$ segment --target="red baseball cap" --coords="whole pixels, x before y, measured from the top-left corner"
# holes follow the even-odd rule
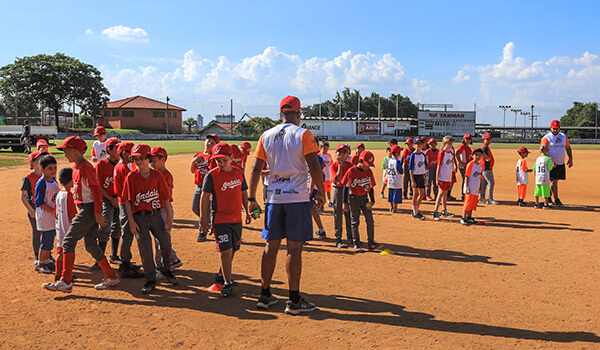
[[[106,131],[105,127],[101,126],[99,126],[94,129],[94,133],[93,136],[97,136],[103,133],[106,133]]]
[[[492,137],[493,136],[489,133],[484,133],[482,137],[483,140],[487,139],[491,139]]]
[[[526,147],[520,147],[517,152],[520,153],[530,153]]]
[[[34,161],[43,154],[47,154],[47,152],[34,151],[35,152],[30,153],[28,158],[29,162],[33,162]]]
[[[340,144],[336,147],[336,151],[344,150],[346,153],[350,153],[350,151],[346,145],[344,144]]]
[[[151,155],[154,156],[161,156],[165,158],[165,160],[167,159],[168,155],[166,149],[162,147],[158,146],[151,148]]]
[[[364,150],[366,151],[361,152],[359,159],[363,161],[367,166],[372,167],[374,166],[374,162],[375,158],[372,152],[368,151]]]
[[[120,140],[116,137],[112,137],[105,141],[105,147],[108,148],[110,146],[115,146],[119,144],[120,142]]]
[[[421,140],[425,143],[427,143],[428,140],[427,137],[423,136],[422,138],[421,136]]]
[[[41,145],[48,146],[49,146],[46,140],[45,139],[41,139],[37,141],[36,146],[38,149]]]
[[[118,149],[118,153],[120,154],[126,151],[130,153],[134,145],[132,142],[123,142],[119,144]]]
[[[248,152],[251,150],[252,146],[248,141],[244,141],[241,143],[241,147]]]
[[[223,158],[228,156],[232,154],[232,152],[231,147],[227,144],[223,142],[220,142],[215,145],[212,150],[212,154],[211,159],[216,158]]]
[[[357,144],[356,147],[357,148],[361,147],[365,148],[365,147],[364,143],[361,142]]]
[[[466,133],[465,135],[464,133],[463,139],[472,139],[472,135],[470,133]]]
[[[56,146],[57,149],[72,148],[73,148],[82,152],[85,153],[87,149],[87,145],[85,141],[79,137],[77,136],[68,136],[63,142],[60,146]]]
[[[138,157],[145,158],[149,155],[151,154],[151,147],[148,145],[144,143],[139,143],[134,145],[131,151],[130,158],[133,157]]]
[[[240,157],[244,154],[243,153],[239,146],[235,144],[231,144],[230,146],[232,155],[235,157]]]
[[[392,145],[391,152],[393,153],[400,154],[402,151],[402,147],[398,146],[399,145],[394,145],[393,147]]]
[[[213,138],[213,140],[217,143],[221,142],[220,141],[220,139],[218,135],[216,134],[209,134],[205,136],[207,137],[205,138]]]
[[[560,128],[560,121],[558,120],[553,120],[551,123],[551,128]]]
[[[297,97],[293,96],[287,96],[281,100],[280,107],[280,112],[285,112],[290,111],[297,112],[303,110],[303,108],[301,108],[300,101]]]
[[[437,144],[437,140],[434,138],[430,138],[428,141],[429,145],[430,144],[434,143]]]
[[[414,143],[413,138],[409,138],[411,137],[407,138],[405,142],[406,144],[410,144]]]

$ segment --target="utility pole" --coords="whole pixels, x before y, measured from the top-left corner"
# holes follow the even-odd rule
[[[378,121],[381,121],[381,117],[380,102],[380,96],[378,96]]]
[[[506,127],[505,121],[506,117],[506,111],[509,109],[511,109],[511,106],[509,105],[500,105],[499,108],[503,110],[503,127]]]
[[[396,122],[398,122],[398,94],[396,97]]]
[[[233,108],[233,99],[231,99],[230,102],[230,134],[233,134],[233,128],[235,117],[234,119]]]
[[[536,117],[534,115],[534,105],[531,105],[531,134],[533,137],[534,120]]]
[[[18,89],[16,83],[15,85],[15,121],[14,125],[18,125]]]
[[[526,124],[527,115],[528,117],[530,114],[530,112],[523,112],[522,110],[521,115],[525,116],[524,117],[524,121],[523,136],[524,140],[526,136],[526,130],[525,130],[527,122]]]
[[[322,116],[322,112],[321,108],[322,104],[321,98],[321,94],[319,94],[319,119],[321,122]]]
[[[517,125],[517,115],[520,111],[521,113],[521,109],[511,109],[510,111],[515,113],[515,120],[514,124],[515,128],[515,134],[517,131],[516,129]]]
[[[360,113],[360,94],[357,90],[358,109],[357,107],[357,120],[359,119]]]
[[[596,107],[595,110],[596,123],[595,134],[595,139],[597,143],[598,137],[598,104],[596,101],[595,106]]]
[[[169,119],[168,121],[169,115],[169,103],[170,99],[167,95],[166,100],[166,105],[167,103],[166,110],[166,130],[167,136],[169,133]]]

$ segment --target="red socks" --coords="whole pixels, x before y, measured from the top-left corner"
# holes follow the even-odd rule
[[[100,261],[97,262],[98,264],[102,269],[105,275],[105,277],[112,279],[113,279],[117,278],[116,274],[110,265],[107,259],[105,258]]]
[[[55,263],[55,276],[61,277],[62,275],[63,266],[62,247],[57,247],[57,259]]]
[[[63,255],[63,263],[62,278],[61,278],[65,283],[70,284],[72,281],[72,273],[74,265],[75,259],[75,253],[66,253],[66,251]]]

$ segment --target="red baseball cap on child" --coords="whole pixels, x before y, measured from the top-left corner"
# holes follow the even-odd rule
[[[406,144],[410,144],[414,143],[413,138],[409,138],[411,137],[407,138],[405,142]]]
[[[465,135],[464,133],[463,139],[472,139],[472,135],[470,133],[466,133]]]
[[[144,143],[139,143],[135,145],[134,145],[131,152],[130,158],[133,157],[138,157],[145,158],[149,155],[151,154],[151,147],[148,145]]]
[[[85,153],[87,149],[87,145],[85,141],[79,137],[77,136],[68,136],[63,142],[60,146],[56,146],[57,149],[72,148],[73,148],[80,151]]]
[[[46,140],[45,139],[41,139],[37,141],[36,146],[38,148],[43,145],[44,146],[49,146]]]
[[[101,126],[99,126],[95,128],[93,136],[97,136],[101,134],[106,133],[106,131],[105,127]]]
[[[167,159],[168,155],[166,149],[162,148],[164,147],[156,146],[151,149],[151,155],[154,156],[161,156],[165,158],[165,160]]]
[[[213,138],[213,140],[217,143],[221,142],[220,141],[220,139],[218,135],[214,134],[209,134],[205,136],[207,137],[205,138]]]
[[[530,153],[526,147],[521,147],[518,149],[518,153]]]
[[[392,145],[391,152],[393,153],[400,154],[402,151],[402,147],[398,146],[399,145],[394,145],[393,147]]]
[[[112,137],[105,141],[105,147],[108,148],[110,146],[115,146],[119,144],[120,142],[120,140],[116,137]]]
[[[120,154],[126,151],[130,153],[134,145],[132,142],[123,142],[119,144],[118,149],[118,153]]]
[[[484,133],[482,137],[483,140],[487,139],[491,139],[492,137],[490,133]]]
[[[551,128],[560,128],[560,121],[558,120],[553,120],[551,123]]]
[[[360,142],[362,143],[358,143],[356,146],[356,148],[362,147],[365,148],[365,147],[364,143]]]
[[[336,151],[344,150],[345,152],[350,153],[350,151],[346,145],[344,144],[340,144],[336,147]]]
[[[238,145],[234,144],[232,144],[230,145],[232,156],[235,158],[240,158],[244,155],[243,154],[241,150]]]
[[[231,147],[227,144],[223,142],[221,143],[217,143],[214,147],[213,146],[211,159],[216,158],[224,158],[232,154],[232,152]]]
[[[437,140],[435,138],[431,138],[428,140],[428,144],[432,144],[433,143],[437,144]]]
[[[30,153],[28,158],[29,162],[33,162],[34,161],[43,154],[41,153],[43,152],[35,151],[31,153]],[[47,154],[45,151],[44,154]]]
[[[241,144],[242,149],[244,149],[248,154],[251,149],[251,147],[252,147],[250,143],[246,141],[243,141]]]
[[[283,98],[280,103],[280,112],[294,111],[296,112],[302,110],[299,99],[297,97],[293,96],[288,96],[284,98]]]
[[[359,159],[363,161],[367,166],[372,167],[374,166],[374,161],[375,159],[373,153],[369,151],[364,151],[362,152],[361,153]]]

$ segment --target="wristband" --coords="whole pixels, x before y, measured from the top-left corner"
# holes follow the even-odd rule
[[[248,201],[251,202],[256,202],[256,198],[252,197],[248,197]]]

